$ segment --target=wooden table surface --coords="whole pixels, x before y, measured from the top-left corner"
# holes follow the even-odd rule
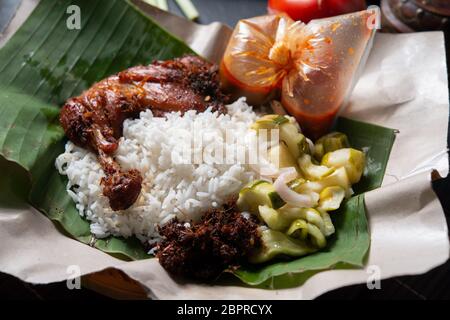
[[[317,299],[444,299],[450,299],[450,262],[447,263],[423,275],[400,277],[381,281],[381,290],[369,290],[366,285],[356,285],[335,290],[323,295]],[[68,290],[65,283],[58,283],[47,285],[30,285],[8,275],[0,273],[0,299],[27,299],[38,300],[61,299],[84,300],[103,300],[108,298],[87,289]],[[232,26],[240,19],[266,13],[267,0],[193,0],[201,15],[199,22],[204,23],[219,21]],[[448,179],[443,179],[435,182],[433,186],[440,199],[447,217],[447,224],[450,219],[450,184]],[[11,11],[20,0],[0,0],[0,32],[10,19]],[[172,0],[169,0],[169,10],[180,15],[179,9]],[[367,1],[372,4],[376,4],[380,1]],[[447,42],[447,55],[449,50]]]

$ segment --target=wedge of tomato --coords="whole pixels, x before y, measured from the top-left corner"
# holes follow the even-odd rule
[[[366,4],[364,0],[269,0],[268,6],[269,12],[274,13],[284,12],[290,16],[293,20],[300,20],[306,23],[313,19],[321,18],[343,14],[356,11],[363,10],[366,8]]]

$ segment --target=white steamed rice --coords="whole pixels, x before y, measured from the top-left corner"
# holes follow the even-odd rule
[[[101,178],[105,175],[94,154],[69,142],[66,145],[65,152],[56,159],[56,166],[60,173],[68,177],[67,191],[76,204],[79,213],[91,221],[91,233],[100,238],[111,235],[128,237],[135,234],[141,241],[155,242],[158,238],[157,225],[163,225],[176,216],[181,221],[198,220],[201,214],[212,207],[219,206],[230,196],[237,193],[242,186],[256,177],[256,173],[247,164],[216,164],[212,163],[190,164],[180,164],[172,154],[172,150],[181,150],[180,147],[190,147],[191,143],[189,138],[200,131],[203,135],[203,148],[194,148],[193,153],[202,153],[205,146],[211,143],[224,147],[225,131],[234,135],[234,147],[245,147],[250,124],[256,119],[256,115],[243,99],[227,106],[229,113],[225,115],[208,110],[204,113],[188,112],[182,116],[178,113],[168,114],[166,118],[155,118],[150,110],[141,113],[139,119],[125,120],[123,132],[115,158],[125,170],[133,168],[140,170],[144,180],[141,194],[135,204],[127,210],[114,212],[110,207],[108,200],[102,193]]]

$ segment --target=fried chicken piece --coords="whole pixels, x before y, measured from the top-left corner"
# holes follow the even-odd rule
[[[253,251],[261,246],[261,241],[255,217],[245,218],[236,207],[235,201],[230,201],[221,209],[215,209],[207,212],[199,223],[184,224],[175,219],[160,228],[159,232],[163,239],[157,246],[157,257],[160,263],[169,273],[179,276],[201,280],[211,280],[217,278],[225,269],[239,266]]]
[[[112,156],[118,147],[118,140],[122,135],[123,123],[125,119],[138,117],[140,112],[150,108],[155,116],[160,117],[170,112],[179,111],[183,113],[189,110],[204,111],[210,107],[215,111],[225,112],[224,102],[228,98],[220,92],[217,70],[217,66],[195,56],[185,56],[174,60],[162,61],[157,61],[147,66],[136,66],[113,75],[97,83],[77,97],[69,99],[62,108],[60,115],[60,122],[68,138],[78,146],[89,149],[96,153],[106,176],[102,181],[103,187],[103,194],[109,198],[110,205],[113,210],[124,210],[131,206],[137,199],[141,191],[142,177],[138,170],[123,171]]]

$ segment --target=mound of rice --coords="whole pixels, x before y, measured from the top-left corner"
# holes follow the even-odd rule
[[[176,216],[182,221],[198,220],[203,212],[213,207],[219,206],[231,196],[238,193],[242,186],[256,177],[256,173],[247,164],[221,164],[191,161],[189,165],[181,162],[173,151],[191,147],[194,135],[203,134],[203,146],[193,146],[192,159],[203,153],[205,146],[215,145],[223,149],[230,140],[234,142],[234,148],[245,148],[250,125],[256,119],[256,115],[243,98],[226,107],[229,113],[225,115],[209,111],[198,113],[190,111],[181,116],[179,112],[168,114],[166,118],[155,118],[150,110],[141,113],[139,119],[125,120],[123,134],[115,157],[124,170],[134,168],[140,171],[144,180],[141,195],[133,206],[123,211],[113,211],[110,207],[107,199],[102,193],[101,179],[104,174],[94,154],[69,142],[66,145],[65,152],[56,159],[56,166],[60,173],[68,177],[67,191],[76,204],[79,213],[91,221],[91,233],[100,238],[111,235],[128,237],[135,234],[141,241],[153,242],[158,240],[157,225],[163,225]],[[225,141],[225,133],[234,135]]]

